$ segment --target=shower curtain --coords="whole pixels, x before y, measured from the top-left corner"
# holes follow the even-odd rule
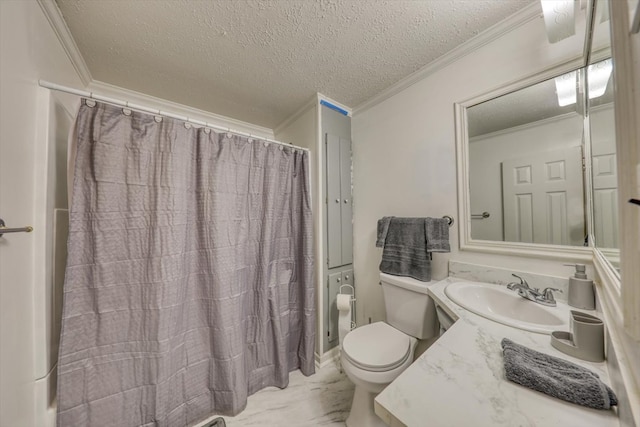
[[[77,150],[70,217],[69,251],[65,282],[61,340],[58,368],[58,426],[168,426],[187,426],[215,414],[234,415],[246,407],[247,396],[267,386],[287,387],[289,372],[299,368],[306,376],[314,373],[315,310],[312,256],[312,224],[308,176],[308,153],[294,148],[201,128],[197,129],[181,121],[134,112],[98,102],[91,108],[84,99],[76,122]]]

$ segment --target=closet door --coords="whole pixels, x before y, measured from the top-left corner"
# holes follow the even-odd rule
[[[341,228],[342,216],[341,212],[343,203],[341,193],[341,181],[340,156],[341,152],[340,145],[340,138],[326,133],[326,191],[327,197],[326,201],[327,205],[327,258],[328,268],[333,268],[343,265],[342,260],[342,232]]]
[[[328,268],[338,267],[352,263],[352,211],[351,188],[351,141],[330,134],[326,134],[326,161],[327,227],[327,244]]]
[[[353,245],[352,234],[352,211],[351,188],[351,141],[340,138],[340,179],[342,204],[341,211],[341,235],[342,257],[342,265],[352,264],[353,260],[352,249]]]

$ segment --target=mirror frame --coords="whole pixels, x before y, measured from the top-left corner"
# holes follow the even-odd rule
[[[465,251],[472,251],[508,255],[513,255],[578,262],[591,262],[593,258],[593,248],[591,240],[588,246],[569,246],[484,240],[471,239],[471,217],[469,175],[469,145],[467,108],[489,100],[533,85],[585,66],[584,59],[580,58],[549,69],[529,77],[502,86],[479,96],[454,104],[456,133],[457,180],[458,196],[459,240],[459,249]],[[592,225],[591,196],[587,191],[585,202],[585,213],[587,230],[591,230]]]

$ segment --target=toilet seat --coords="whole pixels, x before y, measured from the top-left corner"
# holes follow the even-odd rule
[[[389,371],[401,366],[411,355],[411,340],[409,336],[383,322],[377,322],[357,328],[346,335],[343,341],[342,348],[343,354],[352,364],[361,369],[376,372]]]

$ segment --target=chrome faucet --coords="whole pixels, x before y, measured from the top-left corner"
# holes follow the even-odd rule
[[[554,307],[556,303],[553,293],[553,291],[563,292],[561,290],[549,287],[540,292],[538,288],[531,288],[525,279],[515,274],[511,274],[520,280],[520,283],[513,282],[508,284],[507,288],[511,290],[516,290],[519,296],[542,305]]]

